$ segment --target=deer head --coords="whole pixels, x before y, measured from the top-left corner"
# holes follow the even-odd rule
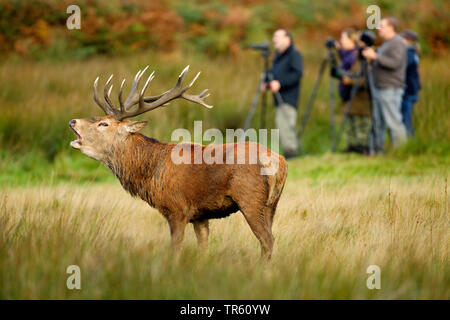
[[[184,82],[189,66],[184,69],[179,76],[176,85],[171,89],[158,96],[149,96],[145,97],[144,94],[150,82],[154,77],[154,71],[150,74],[141,90],[138,89],[140,80],[148,68],[148,65],[145,69],[139,70],[134,78],[130,92],[126,100],[122,100],[122,92],[125,81],[125,78],[121,84],[118,96],[119,108],[114,106],[110,97],[113,86],[111,82],[113,75],[110,76],[105,85],[104,90],[104,101],[100,100],[97,92],[98,76],[94,83],[94,100],[106,114],[106,116],[80,119],[74,119],[69,122],[69,126],[78,138],[70,143],[73,148],[78,149],[86,155],[96,160],[103,161],[110,155],[114,148],[127,141],[130,136],[140,130],[146,125],[147,121],[130,121],[125,119],[130,118],[163,106],[167,106],[170,101],[178,98],[182,98],[202,105],[208,108],[213,107],[205,103],[204,99],[209,96],[206,89],[196,96],[185,93],[194,83],[200,74],[200,71],[187,86],[183,86]]]

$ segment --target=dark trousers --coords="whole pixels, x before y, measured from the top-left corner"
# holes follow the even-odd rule
[[[417,101],[418,100],[418,96],[417,94],[413,95],[406,95],[406,93],[403,97],[401,109],[402,115],[402,119],[403,123],[405,126],[407,133],[410,137],[414,137],[414,131],[412,121],[412,112],[414,105]]]

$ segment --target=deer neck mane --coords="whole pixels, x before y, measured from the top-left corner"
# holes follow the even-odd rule
[[[147,137],[139,133],[135,133],[130,135],[126,141],[112,149],[111,154],[105,162],[105,164],[119,180],[125,190],[134,196],[139,196],[150,203],[149,193],[147,189],[154,175],[163,168],[163,163],[166,157],[167,148],[167,144],[159,142],[155,139]]]

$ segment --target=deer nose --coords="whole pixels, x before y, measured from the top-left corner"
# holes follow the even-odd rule
[[[69,122],[69,127],[74,128],[72,127],[76,124],[76,120],[74,119]]]

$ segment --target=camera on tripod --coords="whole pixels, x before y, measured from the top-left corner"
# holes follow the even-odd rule
[[[334,49],[336,49],[336,41],[338,41],[334,38],[327,38],[324,44],[325,46],[328,50],[328,57],[330,64],[331,68],[330,69],[330,73],[332,77],[340,79],[342,76],[340,73],[340,68],[339,70],[337,60]]]
[[[269,43],[265,41],[265,42],[256,43],[247,45],[246,48],[258,51],[263,58],[264,65],[263,70],[261,74],[257,89],[252,100],[251,106],[244,124],[244,130],[250,129],[251,122],[261,96],[262,98],[261,109],[261,128],[265,128],[266,116],[267,102],[266,91],[262,92],[261,89],[264,84],[273,79],[273,75],[269,71],[269,59],[271,52]]]
[[[252,100],[252,103],[245,122],[244,126],[244,130],[249,129],[258,103],[261,96],[261,128],[265,128],[266,126],[267,93],[267,90],[262,90],[261,88],[268,83],[274,80],[274,77],[272,73],[269,68],[269,59],[271,52],[270,45],[267,41],[251,44],[245,47],[254,50],[259,51],[259,52],[263,58],[264,65],[263,66],[263,70],[261,74],[257,89]],[[278,104],[283,104],[283,100],[281,94],[278,92],[274,92],[275,99],[277,100]]]
[[[375,44],[376,38],[375,34],[373,32],[366,30],[362,32],[360,36],[360,41],[364,43],[366,47],[371,47]]]
[[[265,41],[265,42],[256,43],[254,44],[250,44],[248,47],[251,49],[259,51],[262,56],[268,58],[270,55],[270,47],[269,43]]]
[[[336,39],[332,38],[328,38],[325,42],[325,46],[329,51],[329,57],[331,65],[330,73],[332,77],[339,79],[346,75],[346,72],[339,68],[337,64],[337,60],[333,49],[336,49]],[[362,50],[368,47],[372,47],[375,44],[376,38],[375,34],[370,31],[366,30],[360,33],[359,39],[360,43],[358,46],[358,58],[361,60],[366,60],[362,54]]]
[[[362,54],[362,50],[363,50],[366,48],[371,47],[375,44],[376,38],[375,34],[373,32],[366,30],[361,33],[359,40],[364,44],[363,46],[359,46],[358,53],[358,58],[365,61],[366,60],[365,58]]]
[[[363,44],[364,42],[364,47],[371,47],[375,44],[376,38],[375,34],[368,30],[364,30],[366,31],[361,32],[359,39]],[[334,38],[327,38],[324,44],[327,49],[331,50],[336,48],[336,44],[335,44],[337,40]]]
[[[325,47],[328,49],[332,49],[336,48],[335,43],[337,40],[334,38],[327,38],[325,42]]]

